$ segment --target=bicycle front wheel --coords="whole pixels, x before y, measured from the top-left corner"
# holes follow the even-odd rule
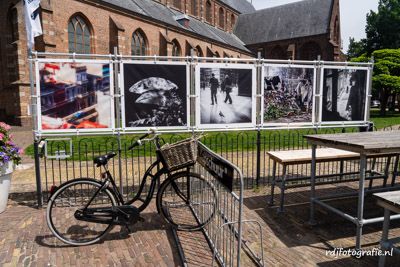
[[[76,219],[74,214],[77,210],[82,209],[92,200],[88,208],[110,208],[117,205],[115,198],[109,189],[101,189],[95,197],[95,193],[103,186],[98,181],[91,179],[76,179],[63,184],[51,197],[49,201],[46,214],[47,218],[47,224],[51,231],[57,238],[66,243],[75,246],[88,245],[100,241],[111,229],[114,224],[102,224],[94,222],[89,222]]]
[[[192,231],[199,230],[211,222],[212,218],[215,216],[218,203],[216,190],[213,185],[199,174],[187,172],[182,172],[174,174],[168,178],[161,184],[157,197],[157,208],[166,221],[175,227],[179,230]]]

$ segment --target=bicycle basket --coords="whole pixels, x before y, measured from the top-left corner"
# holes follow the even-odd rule
[[[189,138],[172,144],[165,144],[160,148],[160,152],[166,164],[166,168],[170,171],[176,170],[196,164],[197,156],[197,140],[193,138]]]

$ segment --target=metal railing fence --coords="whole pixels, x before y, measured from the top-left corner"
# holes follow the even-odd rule
[[[43,155],[39,162],[38,190],[39,204],[42,199],[47,200],[50,190],[53,185],[57,186],[66,181],[77,178],[85,177],[100,178],[100,170],[93,165],[93,158],[111,151],[120,152],[119,156],[114,158],[108,165],[120,188],[126,197],[136,193],[145,171],[155,159],[155,150],[153,144],[147,143],[137,149],[128,151],[129,146],[138,136],[102,136],[100,137],[74,137],[69,140],[55,140],[47,139],[47,158],[44,152],[39,150]],[[248,131],[235,133],[229,132],[217,133],[205,135],[201,141],[208,147],[240,168],[243,174],[245,188],[250,189],[270,183],[272,176],[272,162],[267,155],[268,151],[300,149],[310,148],[303,136],[308,134],[358,131],[358,128],[323,128],[321,129],[274,130],[256,132]],[[288,173],[294,178],[310,175],[310,167],[306,164],[300,164],[291,167]],[[171,143],[186,138],[187,134],[167,134],[162,136],[164,143]],[[328,174],[338,173],[338,163],[327,162],[319,169]],[[357,171],[357,163],[350,161],[344,164],[346,172]],[[384,170],[386,158],[379,158],[375,163],[375,169]],[[325,179],[332,182],[346,177],[333,176]],[[299,180],[293,183],[301,185],[308,182]]]

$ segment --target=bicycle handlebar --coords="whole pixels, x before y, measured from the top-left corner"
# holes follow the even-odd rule
[[[156,132],[152,128],[151,133],[147,133],[143,135],[128,148],[128,150],[130,150],[138,146],[142,145],[142,140],[143,140],[149,136],[149,135],[154,134],[156,135],[154,136],[157,136]],[[145,141],[149,141],[155,139],[153,138],[149,139],[145,140]]]

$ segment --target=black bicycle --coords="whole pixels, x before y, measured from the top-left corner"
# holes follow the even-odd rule
[[[216,213],[217,201],[217,194],[213,185],[199,174],[190,171],[190,167],[194,165],[197,152],[197,139],[191,138],[174,144],[161,146],[158,134],[152,133],[141,137],[128,148],[130,150],[140,145],[145,141],[153,141],[156,148],[157,159],[146,171],[141,181],[137,194],[130,201],[125,201],[115,182],[106,164],[118,154],[112,152],[94,159],[96,166],[104,169],[101,180],[86,178],[71,180],[57,187],[49,199],[47,210],[47,223],[52,233],[60,240],[71,245],[88,245],[99,241],[116,225],[126,226],[130,230],[132,225],[139,221],[143,221],[139,214],[150,204],[161,176],[167,177],[158,188],[156,203],[158,212],[166,221],[179,230],[192,231],[201,229],[210,222]],[[151,138],[146,139],[150,135],[155,135]]]

